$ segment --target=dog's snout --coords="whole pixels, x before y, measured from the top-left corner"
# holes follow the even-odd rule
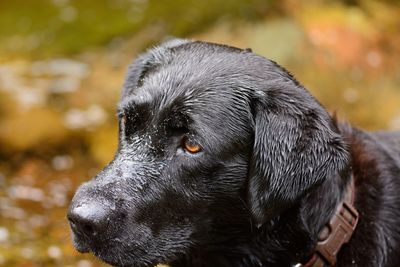
[[[110,215],[100,204],[94,203],[85,203],[78,206],[72,207],[68,214],[68,219],[70,223],[72,229],[75,233],[80,234],[90,237],[100,234],[106,230],[109,220]]]

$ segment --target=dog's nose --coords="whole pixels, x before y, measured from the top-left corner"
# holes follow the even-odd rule
[[[79,234],[83,234],[90,237],[96,236],[96,235],[105,231],[109,221],[109,215],[103,207],[98,204],[94,203],[85,203],[71,208],[68,214],[68,219],[70,223],[71,227],[74,232]]]

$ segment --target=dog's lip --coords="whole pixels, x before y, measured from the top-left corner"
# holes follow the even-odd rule
[[[74,246],[76,250],[80,253],[88,253],[91,251],[90,248],[89,244],[87,244],[84,237],[77,233],[72,232],[72,237]]]
[[[90,252],[90,248],[88,246],[80,244],[75,244],[75,249],[80,253],[88,253]]]
[[[79,241],[75,239],[74,240],[74,246],[76,250],[80,253],[89,253],[91,251],[89,245],[83,242]]]

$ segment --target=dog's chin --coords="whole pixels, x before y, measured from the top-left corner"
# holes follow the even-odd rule
[[[83,234],[72,232],[73,243],[76,250],[81,253],[90,253],[102,261],[113,266],[122,267],[153,267],[159,264],[162,265],[170,265],[170,263],[174,262],[185,254],[186,249],[182,248],[183,249],[169,253],[165,253],[168,250],[162,249],[156,249],[156,253],[149,252],[149,248],[159,247],[157,244],[153,244],[154,240],[142,240],[143,243],[130,242],[135,238],[124,236],[125,237],[117,236],[114,234],[110,236],[98,236],[90,238]],[[164,253],[158,253],[163,250]]]
[[[96,257],[102,261],[113,266],[120,267],[154,267],[158,265],[169,265],[178,258],[176,256],[164,257],[160,255],[156,258],[152,258],[155,256],[143,252],[135,251],[124,251],[117,247],[112,244],[108,244],[105,242],[102,244],[91,244],[89,245],[78,240],[74,240],[74,245],[76,250],[81,253],[92,253]]]
[[[99,259],[104,262],[113,266],[120,267],[154,267],[158,265],[169,265],[169,262],[163,260],[163,261],[158,260],[154,259],[150,259],[146,257],[136,257],[132,256],[126,257],[126,254],[119,256],[118,256],[114,254],[108,254],[92,252]]]

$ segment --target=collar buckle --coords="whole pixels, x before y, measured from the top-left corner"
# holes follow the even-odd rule
[[[359,215],[356,209],[350,204],[346,202],[343,202],[339,209],[335,213],[331,220],[324,228],[320,235],[320,240],[317,245],[316,252],[327,264],[329,266],[334,266],[336,262],[336,257],[340,249],[343,245],[349,241],[358,223]],[[328,233],[322,235],[322,233]]]

